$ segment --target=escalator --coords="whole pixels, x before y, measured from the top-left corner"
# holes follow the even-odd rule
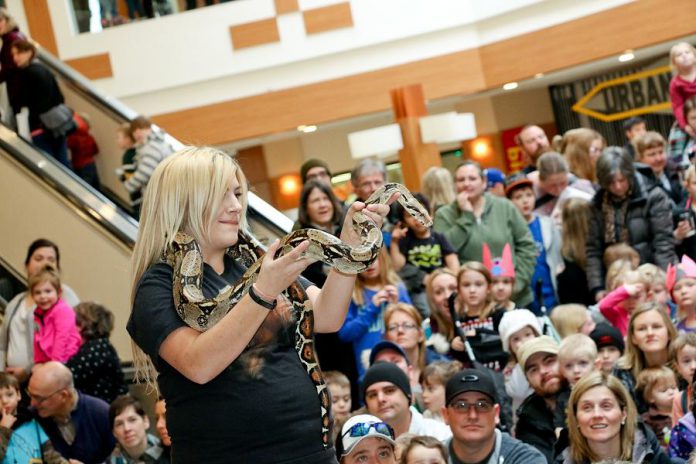
[[[84,78],[45,52],[41,52],[40,59],[56,75],[68,105],[76,111],[89,114],[92,132],[100,147],[97,163],[103,188],[102,192],[95,191],[69,170],[45,155],[8,127],[0,125],[0,266],[16,281],[23,282],[25,273],[24,263],[27,246],[37,238],[48,238],[60,246],[62,279],[74,289],[82,301],[98,301],[114,312],[116,324],[111,339],[122,360],[131,360],[130,341],[125,329],[130,309],[130,258],[137,234],[137,222],[129,215],[127,195],[113,171],[121,163],[121,154],[115,144],[116,127],[137,115],[119,102],[103,96]],[[266,243],[288,232],[293,222],[255,195],[249,194],[249,224],[255,236]],[[173,146],[180,147],[181,143],[170,137]]]

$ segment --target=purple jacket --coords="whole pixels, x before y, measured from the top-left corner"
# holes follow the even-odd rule
[[[37,307],[34,311],[35,330],[34,335],[34,360],[36,364],[53,360],[65,363],[77,352],[81,344],[81,336],[76,325],[76,316],[74,310],[60,298],[52,307],[45,311]]]
[[[672,430],[669,445],[669,457],[678,457],[684,459],[688,459],[692,451],[696,446],[696,422],[693,413],[689,412],[679,420],[676,426]]]

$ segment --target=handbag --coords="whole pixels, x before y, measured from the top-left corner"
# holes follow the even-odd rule
[[[39,119],[45,128],[50,131],[54,138],[63,137],[76,128],[73,118],[73,111],[63,103],[60,104],[55,106],[49,110],[39,115]]]

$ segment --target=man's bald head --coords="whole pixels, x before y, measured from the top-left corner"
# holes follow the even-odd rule
[[[71,371],[62,363],[54,361],[50,361],[33,367],[30,383],[56,389],[59,388],[74,388],[73,376]]]
[[[58,362],[53,361],[38,365],[33,368],[27,391],[31,400],[31,404],[36,410],[40,417],[64,416],[68,415],[76,398],[77,393],[74,388],[73,377],[71,371],[65,366]]]

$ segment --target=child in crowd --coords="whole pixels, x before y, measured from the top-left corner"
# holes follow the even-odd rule
[[[608,375],[612,373],[618,360],[624,353],[625,346],[623,337],[620,331],[606,322],[602,322],[597,324],[595,328],[589,335],[596,345],[598,354],[597,358],[601,371]]]
[[[4,372],[0,372],[0,395],[2,407],[0,411],[1,416],[0,423],[0,450],[4,450],[4,457],[3,462],[14,463],[53,462],[66,462],[54,448],[44,430],[32,417],[30,412],[20,406],[21,394],[18,380],[13,376]],[[44,461],[32,459],[38,456],[42,456]]]
[[[373,346],[383,338],[385,331],[383,316],[387,305],[391,303],[403,302],[411,305],[411,300],[405,287],[394,270],[386,248],[382,248],[377,259],[364,271],[359,273],[356,281],[352,299],[349,306],[346,318],[338,333],[339,339],[344,342],[352,342],[359,378],[361,378],[369,365],[368,358]]]
[[[643,281],[647,286],[647,299],[654,301],[662,305],[671,317],[676,316],[676,305],[671,300],[666,288],[666,273],[662,269],[651,263],[646,263],[639,266],[637,269]]]
[[[492,259],[488,245],[483,243],[483,263],[490,272],[492,279],[490,287],[491,298],[495,304],[496,310],[502,310],[507,311],[515,309],[515,304],[511,299],[515,283],[515,273],[510,245],[506,244],[503,249],[502,257],[498,258]]]
[[[611,325],[619,329],[625,338],[628,331],[628,322],[631,314],[636,307],[646,299],[647,284],[638,271],[627,271],[617,276],[613,283],[610,293],[600,300],[599,307],[601,313]]]
[[[405,464],[448,464],[448,451],[446,445],[432,436],[421,435],[412,437],[404,447],[398,462]]]
[[[421,313],[425,318],[429,314],[425,292],[425,280],[430,273],[438,268],[446,267],[456,273],[459,268],[458,256],[445,236],[423,225],[410,214],[401,204],[397,203],[396,210],[399,219],[392,231],[391,240],[389,247],[390,255],[394,268],[401,276],[407,285],[411,297]],[[414,197],[429,211],[430,205],[427,199],[421,194],[415,192]]]
[[[570,388],[562,390],[557,397],[556,402],[556,408],[554,414],[554,425],[556,429],[557,436],[566,425],[566,410],[570,395],[570,391],[579,380],[586,374],[595,370],[595,365],[597,358],[597,348],[593,340],[585,334],[572,334],[563,339],[560,345],[558,355],[559,371],[561,375],[567,382]]]
[[[672,404],[678,392],[676,376],[672,370],[665,366],[644,369],[637,377],[636,386],[636,393],[641,396],[648,406],[648,410],[641,417],[644,423],[652,428],[664,449],[667,450],[672,426]]]
[[[535,338],[541,335],[541,328],[538,318],[530,311],[523,308],[504,313],[499,325],[499,329],[503,350],[509,354],[509,360],[503,371],[506,391],[512,401],[513,419],[513,424],[517,422],[517,410],[524,400],[533,393],[524,373],[517,360],[517,353],[520,346],[529,339]]]
[[[119,149],[124,150],[122,156],[122,163],[120,167],[116,168],[115,172],[121,182],[125,182],[131,178],[135,171],[135,157],[136,153],[135,146],[135,141],[131,132],[129,123],[123,123],[117,128],[116,137],[116,142]],[[140,204],[142,199],[138,194],[131,194],[131,208],[139,213]],[[134,217],[140,216],[134,213]]]
[[[426,409],[423,413],[424,417],[437,420],[444,423],[441,413],[441,409],[445,407],[445,387],[449,379],[463,367],[458,361],[435,361],[426,366],[421,373],[420,378],[423,401]]]
[[[495,305],[490,298],[491,275],[486,267],[480,262],[470,261],[461,265],[458,277],[458,292],[459,316],[461,320],[461,328],[469,343],[477,360],[496,370],[502,370],[507,360],[507,355],[502,349],[501,342],[496,330],[505,310],[495,311]],[[453,339],[451,344],[452,354],[463,362],[467,362],[468,358],[466,354],[464,341],[458,336]]]
[[[638,267],[640,263],[640,256],[636,250],[628,244],[622,243],[616,243],[607,247],[603,255],[603,263],[605,268],[608,270],[613,263],[619,260],[625,260],[631,262],[631,268],[634,269]]]
[[[683,255],[681,262],[677,265],[670,265],[667,272],[666,285],[677,305],[677,321],[675,326],[679,332],[696,332],[696,263],[687,256]]]
[[[331,401],[331,410],[334,421],[334,431],[340,431],[342,426],[349,417],[352,408],[351,387],[348,377],[344,374],[338,371],[327,371],[323,373],[325,382],[329,390]]]
[[[669,456],[672,458],[680,458],[686,460],[690,458],[693,451],[696,447],[696,403],[692,395],[689,399],[691,405],[687,413],[677,421],[671,431],[669,443]],[[692,382],[689,386],[689,390],[692,392],[696,391]]]
[[[627,272],[632,271],[637,269],[637,265],[630,260],[626,259],[618,259],[610,264],[607,268],[605,279],[605,288],[611,290],[615,288],[620,285],[616,281],[617,278]]]
[[[74,118],[76,125],[76,129],[67,136],[67,145],[71,155],[71,161],[74,172],[87,183],[98,190],[100,187],[100,183],[95,161],[95,156],[99,153],[99,149],[95,139],[89,132],[90,126],[90,122],[88,116],[83,113],[75,113]]]
[[[557,288],[556,275],[563,266],[563,261],[561,255],[561,239],[560,234],[551,217],[535,215],[534,211],[536,198],[532,181],[523,175],[514,175],[506,183],[505,194],[518,209],[527,223],[537,248],[537,259],[532,280],[532,291],[535,299],[529,307],[535,314],[540,315],[542,306],[550,310],[557,305]]]
[[[673,114],[676,120],[675,126],[672,129],[669,136],[670,144],[670,160],[677,164],[681,162],[682,152],[673,152],[671,147],[679,145],[679,141],[690,138],[696,138],[696,131],[686,123],[684,115],[684,107],[685,101],[696,95],[696,48],[688,42],[682,42],[673,46],[670,51],[670,60],[674,75],[670,83],[670,100],[672,103]]]
[[[77,328],[75,312],[61,297],[62,293],[60,279],[56,271],[49,266],[29,278],[28,287],[36,306],[34,313],[35,330],[34,335],[34,363],[41,363],[53,360],[65,363],[77,352],[81,344],[81,338]]]
[[[690,410],[692,393],[691,386],[696,370],[696,333],[690,332],[685,333],[680,333],[677,337],[670,345],[670,358],[674,369],[678,375],[678,380],[681,387],[680,393],[675,397],[672,408],[672,423],[674,424]]]
[[[426,292],[431,315],[429,322],[431,333],[429,337],[426,330],[427,344],[440,354],[445,355],[450,352],[450,342],[455,338],[455,332],[448,305],[448,301],[450,296],[457,291],[457,275],[446,268],[438,269],[431,273],[426,283]]]
[[[594,330],[596,325],[589,310],[585,306],[578,304],[565,304],[557,306],[551,314],[550,318],[561,339],[565,338],[570,335],[580,333],[588,335]]]

